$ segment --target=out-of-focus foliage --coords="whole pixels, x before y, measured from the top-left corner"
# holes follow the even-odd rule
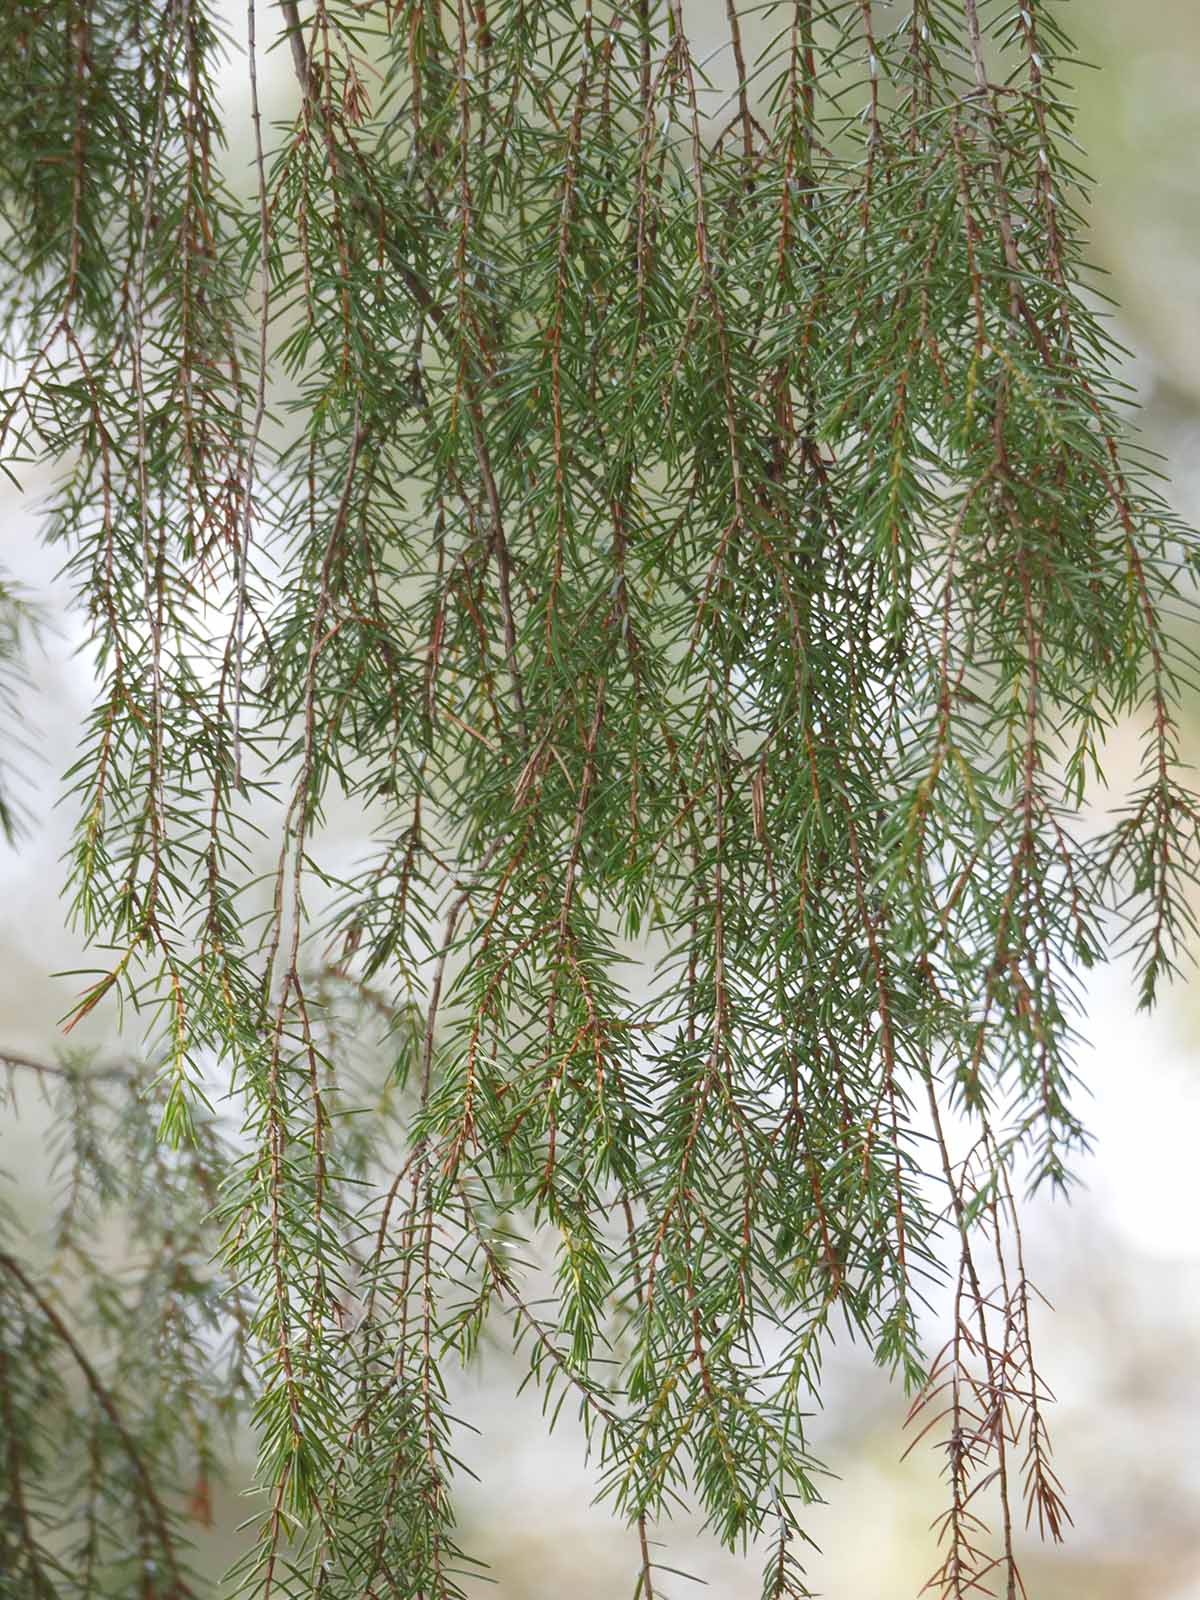
[[[74,1019],[117,997],[151,1018],[163,1211],[221,1223],[222,1264],[201,1277],[250,1384],[264,1513],[238,1582],[258,1594],[453,1596],[466,1580],[451,1500],[455,1429],[445,1375],[503,1317],[551,1411],[578,1408],[609,1500],[638,1532],[640,1600],[661,1592],[653,1524],[690,1496],[728,1547],[759,1541],[765,1596],[804,1595],[802,1513],[820,1486],[805,1427],[833,1328],[846,1325],[915,1390],[914,1428],[944,1442],[948,1485],[934,1588],[947,1595],[1018,1582],[1012,1527],[1022,1508],[1055,1537],[1064,1515],[1048,1452],[1014,1186],[1065,1187],[1086,1137],[1071,1100],[1075,973],[1115,946],[1133,950],[1147,1005],[1187,939],[1197,813],[1177,770],[1176,706],[1188,661],[1165,628],[1192,550],[1123,429],[1107,331],[1088,301],[1060,6],[958,0],[766,6],[761,56],[731,3],[732,95],[711,94],[683,5],[316,5],[308,20],[283,6],[300,97],[294,123],[268,136],[253,100],[258,191],[244,208],[220,177],[215,24],[202,4],[37,5],[0,40],[0,65],[22,135],[1,156],[8,347],[22,354],[2,415],[10,449],[62,466],[49,524],[89,614],[103,681],[72,777],[79,819],[69,879],[78,923],[108,953]],[[0,1268],[36,1355],[14,1416],[7,1491],[16,1571],[57,1595],[60,1486],[47,1446],[69,1405],[35,1405],[75,1363],[91,1398],[72,1416],[117,1497],[98,1522],[77,1479],[65,1526],[109,1529],[105,1561],[136,1540],[146,1595],[189,1592],[169,1495],[197,1465],[181,1444],[192,1323],[161,1319],[163,1380],[91,1369],[45,1271],[10,1245]],[[1133,717],[1145,755],[1122,812],[1101,835],[1079,828],[1105,734]],[[378,848],[341,874],[321,858],[323,808],[338,791],[370,810]],[[390,1046],[384,1093],[360,1098],[347,1075],[347,1039],[373,1027]],[[916,1309],[947,1266],[955,1292],[949,1342],[939,1356],[919,1346]],[[246,851],[252,801],[273,823],[279,856],[260,917]],[[268,448],[279,377],[290,387],[291,443]],[[626,981],[621,961],[635,941],[658,965]],[[218,1144],[206,1100],[219,1094],[235,1128]]]
[[[23,723],[22,708],[23,692],[27,683],[26,652],[32,644],[36,613],[22,594],[0,571],[0,731],[0,834],[11,844],[20,832],[21,806],[13,792],[14,780],[20,781],[19,773],[14,771],[13,759],[29,753],[28,742],[19,737]]]
[[[210,1516],[212,1485],[228,1455],[233,1425],[253,1395],[246,1361],[245,1314],[226,1278],[211,1266],[217,1234],[208,1220],[233,1152],[206,1122],[185,1152],[167,1150],[157,1136],[161,1102],[151,1076],[77,1060],[55,1066],[4,1054],[0,1106],[12,1115],[43,1094],[49,1101],[54,1126],[50,1152],[57,1203],[38,1216],[35,1229],[4,1200],[0,1208],[0,1435],[4,1442],[3,1514],[0,1518],[0,1594],[15,1599],[194,1593],[185,1526]]]
[[[1200,246],[1200,180],[1193,154],[1200,136],[1200,105],[1191,87],[1200,53],[1200,11],[1186,0],[1150,0],[1136,8],[1104,0],[1076,10],[1072,23],[1082,57],[1092,66],[1073,72],[1073,98],[1078,105],[1077,132],[1092,171],[1103,179],[1089,218],[1094,241],[1093,254],[1112,276],[1104,287],[1117,298],[1149,388],[1158,383],[1175,390],[1194,407],[1200,395],[1200,327],[1194,290],[1194,265]],[[1175,463],[1186,470],[1186,456]]]

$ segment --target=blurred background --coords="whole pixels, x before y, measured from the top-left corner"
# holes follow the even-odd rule
[[[1196,1143],[1200,1130],[1200,979],[1176,986],[1154,1017],[1136,1016],[1127,971],[1101,971],[1091,984],[1080,1073],[1093,1098],[1085,1116],[1097,1139],[1072,1205],[1039,1202],[1028,1211],[1027,1252],[1031,1277],[1054,1304],[1039,1327],[1041,1369],[1056,1393],[1051,1431],[1075,1526],[1061,1549],[1029,1545],[1023,1569],[1031,1600],[1200,1600],[1200,1227]],[[1095,183],[1092,258],[1109,272],[1118,338],[1135,353],[1124,376],[1137,389],[1146,443],[1162,453],[1177,511],[1200,526],[1200,6],[1189,0],[1073,0],[1060,11],[1086,65],[1074,69],[1080,143]],[[534,1398],[512,1399],[514,1370],[500,1347],[462,1385],[462,1409],[482,1431],[462,1441],[465,1460],[480,1480],[463,1479],[460,1498],[465,1547],[490,1563],[496,1600],[618,1600],[633,1589],[634,1538],[590,1505],[593,1485],[568,1419],[547,1439]],[[71,816],[53,807],[93,685],[52,555],[38,545],[33,507],[48,482],[30,476],[23,500],[4,490],[3,565],[45,603],[54,622],[35,661],[38,782],[33,833],[16,852],[0,843],[0,1046],[51,1058],[75,984],[50,974],[88,964],[65,926],[59,887]],[[818,1547],[806,1561],[811,1589],[839,1600],[909,1600],[935,1565],[929,1524],[941,1507],[935,1452],[920,1447],[902,1463],[905,1399],[851,1346],[832,1356],[825,1410],[812,1421],[812,1445],[840,1474],[805,1525]],[[663,1528],[660,1559],[706,1580],[713,1594],[738,1600],[758,1594],[757,1566],[724,1556],[684,1526]],[[26,1095],[20,1125],[0,1123],[0,1165],[16,1176],[34,1221],[48,1181],[36,1095]],[[231,1489],[215,1498],[216,1526],[201,1540],[214,1577],[237,1548],[236,1526],[248,1512],[236,1494],[252,1452],[231,1460]],[[244,61],[231,59],[227,83],[235,171],[245,114]],[[688,16],[717,42],[723,33],[722,0],[690,0]],[[1200,703],[1192,708],[1184,759],[1200,759]],[[280,113],[289,92],[282,51],[270,58]],[[113,1045],[113,1019],[94,1017],[86,1043]],[[245,34],[242,6],[228,8],[232,37]],[[687,1580],[664,1578],[664,1595],[688,1594]]]

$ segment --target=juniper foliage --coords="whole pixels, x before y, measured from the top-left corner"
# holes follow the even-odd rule
[[[766,1597],[804,1596],[803,1513],[822,1485],[804,1426],[835,1329],[860,1337],[913,1390],[917,1437],[945,1441],[948,1491],[935,1593],[1022,1592],[1013,1543],[1021,1507],[1055,1538],[1066,1518],[1049,1455],[1013,1190],[1067,1184],[1086,1135],[1072,1099],[1079,974],[1104,954],[1132,951],[1147,1006],[1189,937],[1197,807],[1177,769],[1175,714],[1187,657],[1168,631],[1196,546],[1164,506],[1123,416],[1115,345],[1082,254],[1087,181],[1077,166],[1065,80],[1074,69],[1061,0],[727,0],[723,18],[687,0],[250,0],[250,185],[224,152],[221,23],[210,0],[45,0],[11,11],[1,32],[4,348],[12,363],[0,413],[8,461],[55,464],[46,528],[90,622],[98,690],[72,774],[71,912],[102,957],[70,1020],[118,1000],[148,1027],[144,1063],[6,1061],[60,1097],[64,1197],[48,1263],[7,1222],[0,1260],[6,1594],[188,1596],[187,1519],[205,1519],[220,1427],[250,1414],[259,1441],[259,1534],[234,1583],[247,1596],[452,1598],[473,1588],[452,1510],[457,1437],[447,1378],[491,1330],[511,1334],[552,1417],[577,1407],[607,1500],[628,1523],[637,1600],[663,1596],[656,1525],[690,1502],[725,1544],[757,1549]],[[1142,769],[1115,815],[1101,816],[1103,741],[1131,720],[1144,735]],[[939,1356],[923,1350],[917,1314],[941,1272],[953,1287],[951,1338]],[[258,85],[268,46],[291,55],[292,113],[270,126]],[[327,816],[351,803],[372,835],[366,856],[344,867]],[[134,1267],[107,1261],[94,1242],[114,1211],[136,1224]],[[388,1064],[372,1078],[362,1041],[374,1035]]]

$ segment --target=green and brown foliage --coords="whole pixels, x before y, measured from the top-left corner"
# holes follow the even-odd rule
[[[472,1581],[454,1531],[448,1371],[500,1323],[525,1352],[549,1414],[577,1405],[611,1506],[637,1530],[634,1594],[662,1597],[653,1525],[690,1500],[727,1545],[758,1544],[767,1597],[807,1594],[797,1548],[822,1477],[804,1433],[828,1341],[847,1328],[914,1389],[917,1426],[947,1445],[937,1594],[1021,1593],[1011,1532],[1023,1509],[1053,1537],[1066,1518],[1049,1458],[1013,1189],[1067,1183],[1086,1136],[1071,1097],[1077,973],[1114,949],[1134,950],[1146,1005],[1187,938],[1198,812],[1176,769],[1175,701],[1186,659],[1168,629],[1195,546],[1166,510],[1121,417],[1112,343],[1081,257],[1083,201],[1063,83],[1072,55],[1052,0],[807,0],[727,8],[721,60],[703,60],[683,0],[323,0],[248,13],[254,180],[246,202],[229,189],[215,85],[222,40],[203,0],[46,0],[5,24],[0,66],[15,136],[0,153],[6,344],[16,366],[0,412],[9,459],[58,463],[48,522],[92,623],[100,686],[70,781],[79,819],[69,877],[74,916],[105,955],[73,1017],[118,998],[149,1023],[148,1066],[113,1080],[63,1065],[66,1126],[109,1128],[74,1151],[64,1227],[74,1237],[75,1188],[143,1217],[151,1269],[134,1283],[94,1281],[101,1325],[152,1307],[104,1376],[91,1365],[51,1284],[9,1238],[0,1254],[7,1381],[4,1558],[31,1595],[188,1595],[177,1491],[205,1481],[221,1415],[249,1409],[260,1439],[261,1535],[235,1580],[245,1594],[445,1600]],[[1087,812],[1107,732],[1130,717],[1145,730],[1143,771],[1113,821]],[[265,43],[291,51],[295,116],[266,128],[256,84]],[[374,843],[350,869],[327,846],[331,802],[359,807]],[[951,1342],[931,1359],[917,1313],[945,1271],[956,1285]],[[264,885],[251,867],[254,828],[271,835],[278,864]],[[368,1029],[390,1055],[382,1086],[359,1069]],[[100,1147],[125,1132],[120,1172]],[[60,1430],[80,1445],[64,1474]]]

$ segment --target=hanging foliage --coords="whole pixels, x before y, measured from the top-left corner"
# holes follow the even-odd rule
[[[69,1022],[117,999],[150,1024],[146,1063],[103,1078],[83,1061],[9,1063],[58,1087],[69,1184],[53,1266],[26,1257],[14,1226],[0,1248],[0,1565],[29,1596],[195,1595],[180,1537],[207,1509],[217,1425],[251,1411],[259,1443],[260,1536],[236,1577],[244,1595],[446,1600],[469,1590],[452,1508],[457,1428],[445,1377],[492,1330],[508,1330],[553,1415],[578,1407],[604,1497],[631,1526],[631,1587],[662,1600],[656,1525],[681,1503],[765,1564],[764,1596],[804,1596],[803,1513],[823,1482],[805,1432],[829,1340],[846,1327],[914,1392],[914,1442],[947,1450],[936,1594],[1019,1593],[1013,1523],[1061,1533],[1013,1191],[1067,1184],[1086,1136],[1072,1095],[1080,974],[1102,955],[1132,950],[1147,1005],[1188,939],[1198,811],[1177,770],[1175,708],[1186,657],[1167,629],[1196,546],[1163,505],[1121,414],[1113,341],[1080,253],[1086,188],[1069,131],[1070,45],[1051,0],[804,0],[715,11],[692,0],[320,0],[249,6],[247,129],[217,102],[223,38],[207,0],[53,0],[14,9],[1,34],[4,348],[14,358],[0,416],[8,461],[56,464],[47,524],[91,627],[98,692],[69,781],[78,822],[68,871],[71,911],[102,957]],[[114,1209],[138,1216],[147,1270],[63,1295],[78,1237]],[[1101,816],[1103,741],[1129,723],[1143,733],[1142,768],[1116,816]],[[294,66],[287,120],[273,126],[259,101],[268,44]],[[351,802],[373,842],[349,869],[325,808]],[[945,1274],[954,1290],[950,1340],[917,1312]],[[384,1082],[362,1053],[372,1032],[388,1055]],[[260,830],[278,862],[264,883],[255,864]]]

